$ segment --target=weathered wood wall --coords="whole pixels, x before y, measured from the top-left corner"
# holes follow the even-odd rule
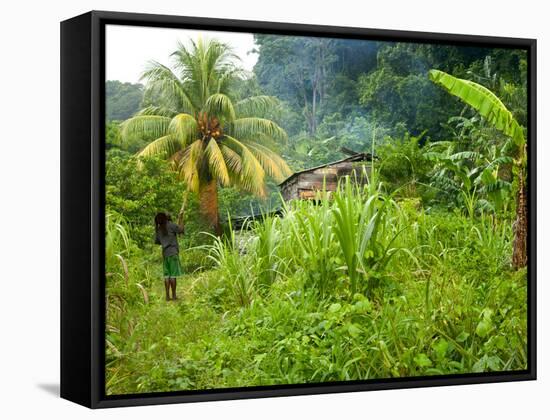
[[[315,197],[315,192],[323,189],[323,183],[326,191],[336,191],[339,180],[349,174],[352,181],[363,184],[369,182],[363,171],[363,167],[369,176],[370,174],[370,162],[341,162],[330,166],[314,169],[300,173],[281,186],[281,191],[283,198],[287,201],[293,199],[311,199]]]

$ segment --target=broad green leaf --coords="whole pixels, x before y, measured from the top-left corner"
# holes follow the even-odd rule
[[[454,96],[456,96],[476,110],[496,128],[513,139],[517,146],[521,147],[525,144],[525,140],[522,128],[512,114],[497,96],[488,89],[481,85],[471,81],[457,78],[442,71],[433,69],[429,71],[429,78],[435,83],[441,86]]]
[[[482,338],[486,337],[490,331],[492,327],[492,323],[490,319],[483,318],[478,324],[476,328],[476,334]]]
[[[338,312],[341,308],[341,304],[337,303],[334,303],[329,306],[329,312],[334,313]]]
[[[432,346],[439,360],[444,359],[445,356],[448,348],[449,347],[449,343],[444,339],[438,339]]]
[[[415,363],[420,367],[428,367],[432,366],[432,362],[430,358],[424,353],[417,354],[414,358]]]
[[[363,300],[356,302],[354,305],[355,310],[358,312],[368,312],[372,310],[372,304],[370,301],[366,300]]]

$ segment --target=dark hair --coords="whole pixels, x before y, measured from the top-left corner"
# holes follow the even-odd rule
[[[155,228],[158,233],[159,229],[161,230],[163,234],[167,235],[167,226],[168,218],[167,214],[163,212],[158,212],[160,213],[157,213],[154,220],[155,224]]]

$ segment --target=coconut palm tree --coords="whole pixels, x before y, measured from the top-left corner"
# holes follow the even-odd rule
[[[511,143],[504,146],[504,150],[512,149],[514,171],[517,177],[518,187],[516,198],[516,220],[514,224],[514,245],[512,259],[513,266],[517,268],[527,266],[527,199],[526,192],[527,144],[522,127],[498,97],[488,89],[483,86],[468,80],[460,79],[441,71],[433,69],[429,71],[429,79],[441,86],[448,92],[457,97],[480,113],[490,124],[510,138]]]
[[[150,98],[153,105],[147,106],[122,124],[122,138],[136,135],[155,139],[139,152],[138,156],[160,155],[170,160],[189,190],[198,193],[201,213],[218,234],[220,230],[218,211],[218,186],[235,186],[259,196],[265,196],[265,178],[267,174],[279,182],[292,173],[285,162],[273,149],[276,142],[287,140],[286,132],[274,122],[266,117],[277,104],[276,98],[268,96],[255,96],[237,100],[231,94],[231,84],[245,74],[237,65],[239,59],[228,45],[215,40],[204,40],[200,38],[195,42],[191,40],[189,48],[178,42],[178,49],[171,54],[173,68],[151,61],[141,77],[145,82],[145,97]]]

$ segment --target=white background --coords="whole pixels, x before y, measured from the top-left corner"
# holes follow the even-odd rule
[[[453,419],[480,418],[517,419],[527,415],[546,419],[549,414],[550,386],[548,252],[550,171],[546,165],[549,157],[549,61],[550,27],[544,1],[500,1],[461,0],[451,1],[391,0],[381,1],[341,0],[329,2],[288,0],[252,1],[239,0],[177,1],[160,0],[96,1],[85,0],[68,2],[9,0],[3,2],[0,44],[0,180],[1,184],[0,251],[0,418],[9,419],[41,417],[83,419],[94,418],[139,419],[164,418],[278,418],[362,418]],[[141,12],[333,25],[538,38],[538,238],[538,327],[539,380],[534,382],[495,384],[299,397],[115,409],[92,411],[58,398],[59,368],[59,29],[59,22],[92,9]]]

